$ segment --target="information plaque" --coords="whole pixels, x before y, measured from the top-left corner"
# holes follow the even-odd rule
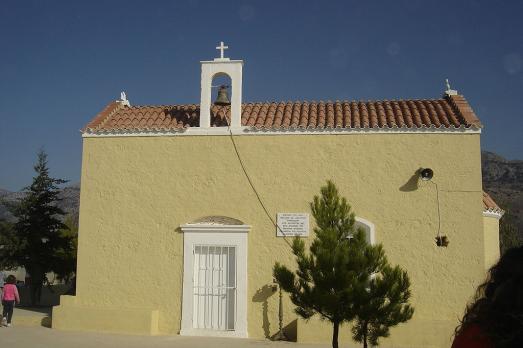
[[[277,237],[295,237],[293,236],[305,237],[309,236],[309,213],[278,213],[277,216]]]

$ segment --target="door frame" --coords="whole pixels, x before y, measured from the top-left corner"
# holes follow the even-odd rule
[[[179,226],[183,233],[184,246],[183,253],[182,317],[180,335],[197,336],[238,337],[244,338],[248,338],[247,323],[247,274],[248,236],[251,226],[247,225],[232,225],[208,223],[193,223]],[[236,255],[236,276],[237,280],[236,301],[236,313],[235,330],[228,331],[224,331],[205,329],[198,329],[193,327],[193,292],[194,258],[193,251],[194,246],[199,244],[212,245],[225,245],[236,246],[237,250]]]

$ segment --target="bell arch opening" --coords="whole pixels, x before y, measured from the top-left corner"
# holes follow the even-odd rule
[[[227,126],[229,123],[231,127],[236,128],[241,127],[242,80],[243,61],[239,60],[231,60],[228,58],[217,58],[211,61],[201,61],[201,87],[200,110],[200,119],[199,126],[202,128],[208,128],[212,126]],[[227,85],[231,87],[221,92],[227,92],[229,101],[225,106],[219,106],[214,104],[219,93],[220,89],[210,87],[213,86]]]
[[[233,86],[231,77],[227,73],[221,72],[217,72],[212,76],[211,83],[211,118],[210,122],[212,127],[228,127],[231,123],[231,97],[233,93]]]

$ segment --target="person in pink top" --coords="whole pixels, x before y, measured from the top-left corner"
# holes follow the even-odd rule
[[[20,301],[18,290],[16,286],[16,279],[14,275],[9,275],[6,280],[6,282],[4,285],[2,296],[3,315],[2,321],[2,325],[7,327],[11,326],[11,323],[15,301],[17,304],[21,302]]]

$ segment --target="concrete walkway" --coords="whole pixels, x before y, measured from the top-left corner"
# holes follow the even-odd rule
[[[15,307],[13,315],[13,322],[18,326],[42,326],[51,327],[51,307],[40,307],[36,308],[24,307]]]
[[[12,348],[72,348],[146,348],[150,347],[167,348],[207,348],[211,347],[216,348],[314,348],[327,348],[331,345],[323,345],[301,344],[289,342],[276,342],[265,340],[191,337],[173,336],[139,336],[84,332],[61,331],[42,327],[13,326],[9,328],[0,327],[0,346]]]

